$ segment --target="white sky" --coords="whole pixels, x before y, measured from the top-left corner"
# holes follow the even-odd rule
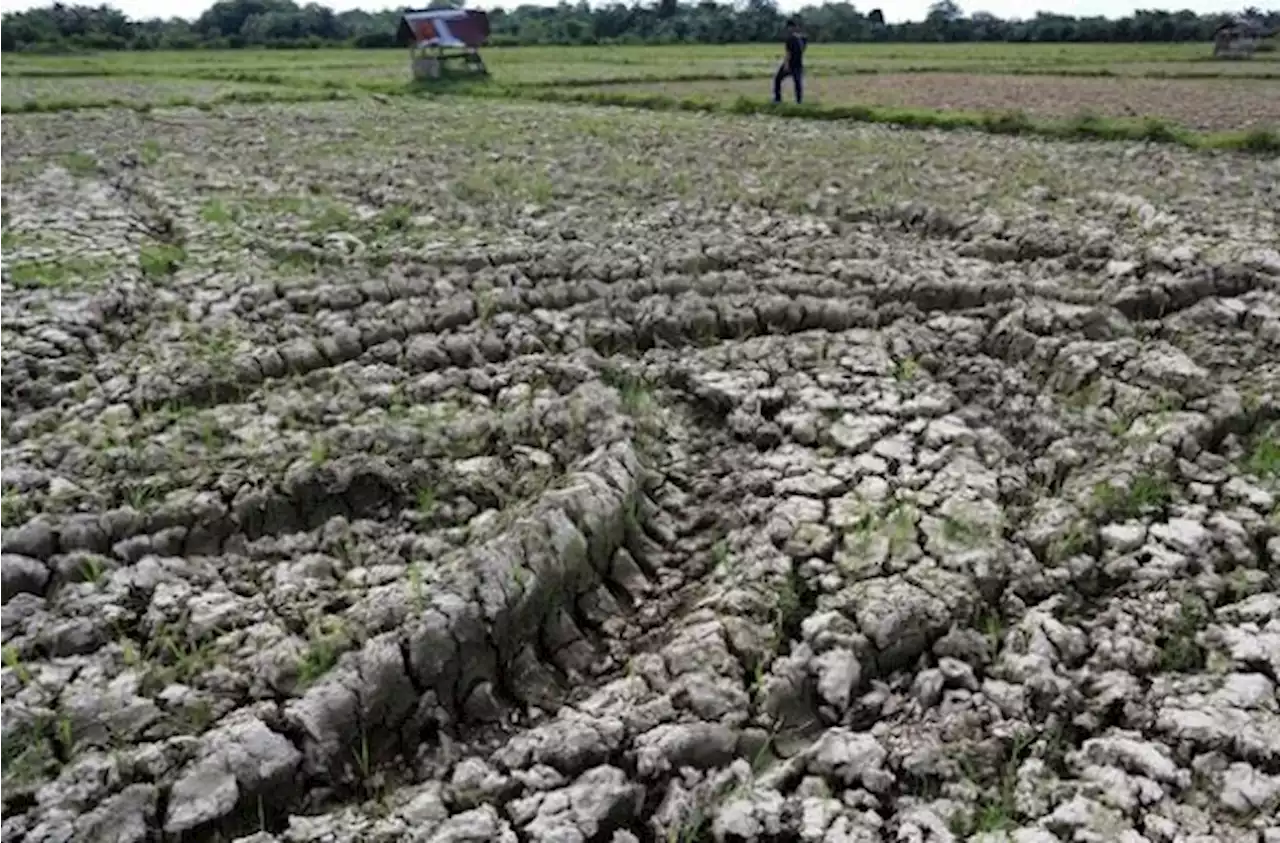
[[[1031,18],[1038,11],[1085,16],[1102,15],[1113,18],[1130,14],[1137,8],[1161,8],[1160,3],[1125,0],[1035,0],[1028,2],[1013,0],[981,0],[972,4],[959,0],[964,12],[988,11],[1002,18]],[[214,0],[108,0],[108,3],[136,19],[177,16],[193,19],[210,6]],[[889,22],[923,19],[932,0],[908,0],[898,3],[881,0],[864,0],[854,4],[864,12],[879,5]],[[1258,5],[1262,8],[1272,7],[1272,3],[1253,0],[1182,0],[1170,9],[1186,8],[1200,14],[1238,11],[1247,5]],[[334,0],[324,3],[339,12],[358,7],[371,11],[386,8],[403,9],[406,2],[381,2],[377,0]],[[0,0],[0,7],[7,12],[48,5],[51,0]],[[503,6],[510,8],[520,5],[521,0],[469,0],[468,5],[484,8]],[[805,0],[778,0],[784,12],[805,5]],[[79,0],[94,6],[103,0]],[[297,0],[302,6],[307,0]]]

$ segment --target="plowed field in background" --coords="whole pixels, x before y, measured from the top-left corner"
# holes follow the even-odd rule
[[[1230,79],[1183,79],[1056,77],[1042,76],[951,73],[887,73],[870,75],[821,77],[815,74],[805,94],[809,102],[829,105],[856,104],[977,111],[1018,110],[1037,117],[1070,118],[1086,112],[1108,117],[1160,117],[1194,129],[1213,130],[1248,128],[1280,124],[1280,80]],[[659,92],[675,96],[696,96],[718,98],[769,96],[771,81],[764,79],[650,83],[606,88],[611,91]],[[784,97],[791,98],[790,82],[784,84]]]

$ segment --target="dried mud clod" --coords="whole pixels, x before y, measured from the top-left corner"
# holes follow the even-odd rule
[[[441,99],[428,107],[440,134],[429,158],[413,144],[426,104],[398,103],[403,123],[365,103],[10,118],[4,123],[3,830],[6,840],[499,841],[1229,840],[1273,843],[1280,796],[1280,291],[1271,161],[873,129],[493,104],[487,111]]]

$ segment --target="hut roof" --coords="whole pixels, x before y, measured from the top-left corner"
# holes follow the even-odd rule
[[[397,33],[398,41],[420,47],[478,47],[485,43],[490,31],[487,15],[484,11],[471,9],[430,9],[426,10],[408,10],[402,16]]]

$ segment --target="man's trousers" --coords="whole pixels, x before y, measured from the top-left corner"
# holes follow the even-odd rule
[[[773,100],[776,104],[781,102],[781,88],[783,80],[789,76],[792,78],[796,102],[801,104],[803,92],[803,68],[792,68],[788,63],[783,62],[778,69],[773,82]]]

